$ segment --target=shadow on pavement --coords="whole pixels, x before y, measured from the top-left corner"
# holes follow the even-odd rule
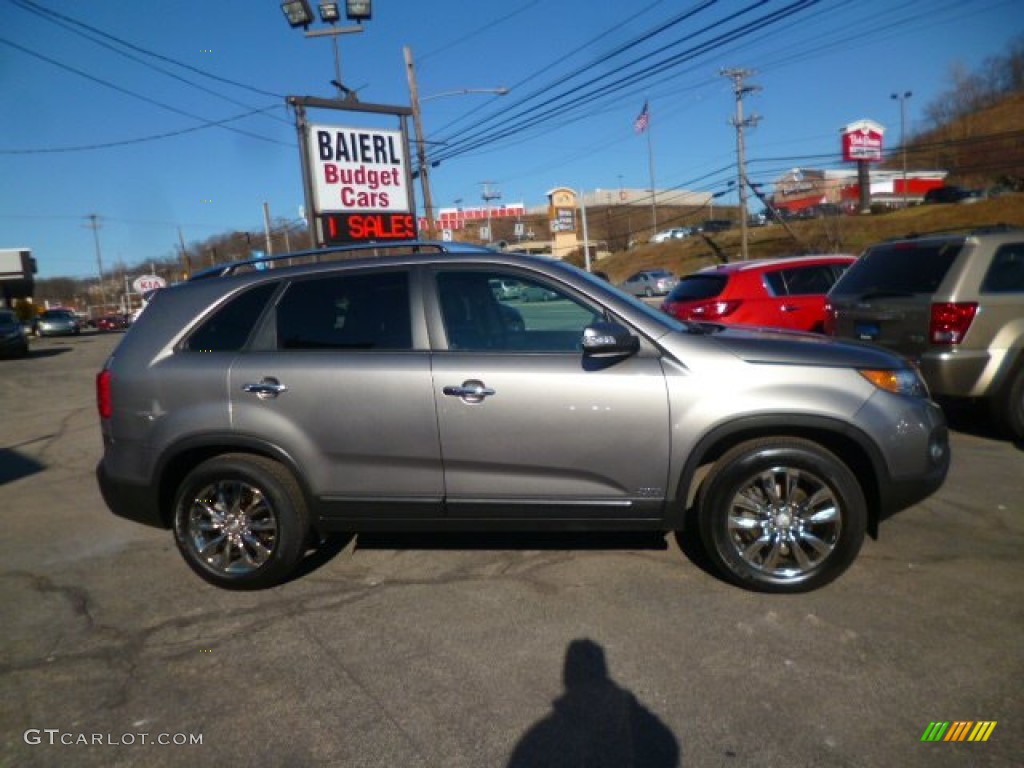
[[[0,485],[35,474],[44,470],[47,466],[14,450],[6,449],[0,449]]]
[[[578,639],[571,642],[566,651],[563,673],[564,694],[552,703],[552,711],[530,727],[517,744],[508,763],[508,768],[566,767],[585,766],[589,768],[674,768],[681,764],[680,746],[673,732],[630,691],[618,685],[610,678],[603,647],[589,639]]]

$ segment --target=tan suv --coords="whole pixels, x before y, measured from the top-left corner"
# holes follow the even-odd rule
[[[925,235],[884,242],[868,248],[830,291],[826,307],[826,331],[832,335],[877,343],[902,353],[916,361],[933,395],[940,398],[980,398],[991,404],[997,425],[1013,438],[1024,439],[1024,230],[1000,225],[964,233]]]

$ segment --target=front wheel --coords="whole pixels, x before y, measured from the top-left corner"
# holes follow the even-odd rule
[[[281,583],[294,569],[304,554],[309,528],[305,499],[292,473],[279,463],[263,457],[243,454],[226,454],[205,461],[189,473],[179,488],[174,509],[174,534],[179,550],[190,567],[205,580],[219,587],[238,590],[261,589]]]
[[[783,593],[807,592],[831,582],[849,567],[862,546],[867,520],[866,502],[861,487],[850,469],[833,454],[812,441],[795,438],[773,438],[746,442],[725,453],[709,472],[699,497],[700,534],[706,553],[719,572],[731,582],[755,591]]]

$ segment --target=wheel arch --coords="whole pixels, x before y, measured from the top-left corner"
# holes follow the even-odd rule
[[[206,460],[225,454],[249,454],[274,460],[286,467],[295,478],[302,492],[308,508],[313,509],[311,492],[294,459],[280,447],[254,437],[235,434],[219,434],[213,433],[190,437],[177,443],[161,457],[156,475],[158,479],[158,500],[160,519],[167,528],[171,527],[173,521],[174,505],[178,487],[190,471]]]
[[[833,418],[803,414],[772,414],[740,418],[714,427],[697,442],[683,467],[676,490],[676,501],[669,513],[670,528],[684,531],[696,522],[691,518],[696,511],[697,494],[710,466],[733,447],[747,441],[764,438],[800,438],[814,442],[831,452],[847,465],[860,482],[868,508],[868,534],[876,539],[884,502],[882,487],[888,473],[883,457],[869,436],[852,424]]]

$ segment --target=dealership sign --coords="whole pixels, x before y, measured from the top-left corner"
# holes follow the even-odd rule
[[[161,289],[166,287],[166,281],[162,277],[155,275],[144,275],[135,279],[132,284],[133,289],[140,295],[144,295],[150,292]]]
[[[325,242],[336,243],[407,239],[416,238],[415,218],[411,210],[411,200],[403,137],[401,131],[318,125],[309,125],[307,142],[314,209],[321,220]]]
[[[860,161],[877,162],[882,160],[884,127],[876,122],[864,119],[850,124],[844,127],[841,132],[842,137],[843,157],[844,161]]]

